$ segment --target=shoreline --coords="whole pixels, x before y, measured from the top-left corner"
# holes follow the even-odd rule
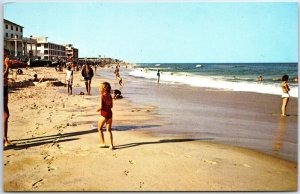
[[[241,74],[236,70],[238,66],[231,66],[228,71],[233,73],[226,74],[227,70],[225,68],[223,74],[218,67],[211,68],[215,65],[220,65],[220,63],[213,63],[202,68],[195,67],[196,63],[183,63],[180,65],[177,63],[172,64],[168,63],[162,63],[162,66],[153,66],[153,64],[143,65],[138,66],[130,73],[132,76],[155,80],[157,79],[156,73],[157,69],[162,69],[161,82],[167,84],[171,83],[182,84],[186,84],[193,87],[211,87],[209,88],[240,92],[252,92],[264,94],[270,94],[281,95],[281,88],[280,84],[281,76],[271,75],[266,74],[268,71],[259,66],[257,71],[264,71],[260,73],[254,72],[245,75],[244,73],[240,72]],[[291,87],[290,95],[294,97],[298,97],[298,82],[295,82],[296,77],[295,73],[288,72],[289,75],[291,73],[291,78],[289,83],[290,89]],[[261,75],[265,79],[262,81],[258,81],[257,77]],[[298,71],[297,70],[295,64],[294,64],[293,68],[295,68],[294,72]],[[214,75],[210,75],[210,71],[214,71]],[[245,66],[241,63],[241,68]],[[285,70],[278,72],[286,72]],[[273,71],[270,68],[269,71]],[[253,65],[253,63],[248,63]],[[258,73],[257,76],[254,75]],[[271,63],[269,64],[276,65]]]
[[[147,80],[126,76],[130,81],[129,85],[135,88],[131,90],[123,89],[129,94],[132,103],[148,103],[159,107],[159,111],[160,117],[166,118],[167,123],[171,123],[171,126],[165,126],[158,130],[151,130],[158,135],[170,134],[183,134],[195,137],[205,137],[214,138],[216,143],[222,143],[252,149],[294,161],[298,159],[297,153],[298,143],[297,139],[298,107],[298,98],[291,97],[287,110],[289,117],[280,117],[281,97],[276,95],[247,92],[226,91],[217,89],[192,87],[188,85],[166,84],[157,84]],[[282,145],[280,149],[274,147],[276,142]],[[280,133],[282,137],[277,137]],[[277,141],[281,138],[281,142]]]
[[[98,148],[99,139],[96,127],[98,115],[94,110],[97,104],[98,94],[95,88],[104,77],[92,81],[92,96],[69,95],[60,92],[66,87],[47,87],[45,82],[32,86],[19,88],[10,93],[9,106],[11,114],[9,121],[9,136],[18,146],[4,150],[4,191],[11,191],[280,191],[297,191],[297,163],[284,160],[248,149],[219,144],[211,141],[208,137],[193,137],[180,134],[176,136],[153,136],[153,129],[159,129],[168,124],[163,115],[159,114],[158,107],[150,103],[141,104],[130,101],[131,91],[126,91],[126,81],[123,93],[124,99],[116,100],[113,108],[114,118],[112,129],[115,140],[116,150],[112,151],[105,149]],[[55,72],[54,68],[39,68],[42,73],[48,72],[47,76],[61,80],[64,74]],[[75,87],[74,92],[85,89],[80,73],[75,73],[74,82]],[[118,84],[111,71],[111,83],[113,89],[118,88]],[[110,69],[98,69],[109,73]]]

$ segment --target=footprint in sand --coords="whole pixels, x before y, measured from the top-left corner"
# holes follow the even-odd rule
[[[124,173],[126,176],[130,173],[129,172],[128,170],[125,170]]]
[[[129,160],[129,163],[133,165],[135,164],[135,161],[131,160]]]
[[[17,156],[17,154],[10,154],[6,156],[7,158],[13,156]]]
[[[49,172],[57,169],[56,167],[52,166],[48,166],[48,170]]]
[[[131,112],[140,112],[142,110],[138,109],[132,109]]]
[[[6,166],[12,163],[10,161],[6,161],[4,164],[4,166]]]
[[[204,162],[214,165],[218,163],[216,161],[208,160],[204,160]]]
[[[44,157],[44,160],[46,160],[46,162],[48,165],[52,164],[52,163],[54,159],[55,158],[49,155],[48,155]]]
[[[140,186],[138,187],[142,188],[144,186],[144,182],[140,182]]]
[[[49,152],[45,150],[41,152],[41,155],[50,155],[48,154]]]
[[[59,149],[63,148],[59,145],[61,144],[55,143],[53,145],[57,144],[56,145],[56,147]]]
[[[52,157],[50,155],[46,155],[44,158],[44,160],[48,160]]]
[[[37,188],[43,181],[43,179],[40,179],[40,180],[36,182],[33,184],[32,183],[32,187]]]

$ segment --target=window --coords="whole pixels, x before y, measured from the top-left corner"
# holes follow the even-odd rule
[[[11,30],[13,30],[13,26],[11,26]]]
[[[13,43],[13,42],[11,42],[11,46],[15,45]]]
[[[16,35],[17,40],[18,39],[18,35]]]
[[[6,37],[8,37],[8,33],[6,33]]]
[[[16,25],[16,31],[18,31],[18,27]]]
[[[37,44],[37,47],[41,47],[41,44]]]
[[[8,29],[8,25],[6,23],[6,29]]]
[[[22,32],[22,28],[21,27],[20,32]]]
[[[48,54],[48,50],[44,50],[44,54]]]
[[[44,48],[48,48],[48,44],[44,44]]]
[[[13,34],[11,34],[11,38],[13,38]]]

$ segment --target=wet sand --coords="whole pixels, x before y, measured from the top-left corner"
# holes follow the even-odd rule
[[[287,109],[288,117],[280,117],[281,109],[281,97],[276,95],[240,92],[225,91],[207,88],[197,88],[186,85],[156,84],[155,80],[147,81],[145,79],[135,78],[126,76],[125,69],[123,74],[127,83],[127,87],[122,88],[123,92],[129,98],[131,102],[140,103],[157,107],[159,116],[163,118],[167,125],[150,129],[154,134],[163,136],[167,134],[172,136],[183,135],[195,138],[210,138],[213,142],[249,148],[296,162],[298,157],[297,151],[298,145],[297,137],[298,137],[298,98],[290,98]],[[100,75],[110,77],[103,71]]]
[[[115,100],[113,111],[114,115],[113,130],[116,150],[98,148],[99,138],[96,126],[99,114],[95,111],[98,101],[97,85],[111,74],[108,80],[114,88],[119,88],[112,69],[99,69],[99,78],[92,79],[92,96],[66,95],[67,88],[44,82],[36,85],[28,84],[15,84],[9,95],[9,106],[11,114],[9,122],[9,137],[17,146],[5,148],[3,155],[4,191],[297,191],[297,162],[285,160],[281,155],[277,157],[250,149],[231,146],[226,140],[231,139],[224,134],[236,134],[235,139],[239,134],[242,138],[248,125],[254,120],[260,119],[256,124],[263,123],[263,130],[270,129],[263,134],[256,130],[253,136],[265,138],[265,134],[269,134],[270,144],[277,145],[271,136],[278,140],[279,151],[289,147],[285,142],[292,140],[292,149],[298,132],[294,128],[297,116],[286,117],[286,121],[269,128],[265,127],[279,118],[275,113],[276,108],[266,109],[260,109],[271,98],[267,95],[251,96],[244,94],[239,95],[228,92],[212,91],[205,89],[194,99],[200,98],[202,103],[199,112],[187,111],[183,113],[188,119],[188,125],[177,120],[178,114],[182,115],[182,107],[194,107],[195,102],[191,102],[190,106],[184,103],[190,103],[189,99],[185,93],[191,93],[190,89],[180,88],[180,94],[174,93],[173,86],[166,86],[162,84],[158,87],[150,83],[139,84],[133,79],[124,79],[125,86],[121,89],[125,99]],[[36,71],[47,78],[56,78],[63,81],[64,74],[55,72],[54,68],[36,68],[32,70],[26,70],[25,75],[19,76],[18,81],[29,78]],[[85,92],[84,83],[78,71],[74,79],[74,93]],[[200,118],[204,118],[199,126],[193,123],[193,115],[198,113]],[[229,98],[235,103],[234,108],[227,102]],[[297,109],[290,109],[290,114],[297,114]],[[187,100],[176,104],[178,98]],[[151,95],[162,95],[158,98],[151,98]],[[173,105],[174,109],[168,109],[168,105]],[[237,114],[231,117],[232,112]],[[244,104],[246,98],[249,102]]]

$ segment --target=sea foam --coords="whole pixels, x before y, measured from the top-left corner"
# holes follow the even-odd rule
[[[195,87],[203,87],[219,89],[234,91],[249,92],[262,93],[267,94],[282,95],[281,82],[272,83],[268,83],[253,81],[254,82],[247,81],[243,81],[229,80],[224,77],[219,76],[207,76],[195,75],[188,73],[181,72],[179,73],[162,72],[160,77],[160,81],[165,83],[172,84],[186,84]],[[151,71],[143,69],[136,69],[133,71],[129,72],[129,75],[136,77],[143,78],[153,81],[157,80],[157,71]],[[289,95],[293,97],[298,97],[298,86],[290,85],[291,90]]]

